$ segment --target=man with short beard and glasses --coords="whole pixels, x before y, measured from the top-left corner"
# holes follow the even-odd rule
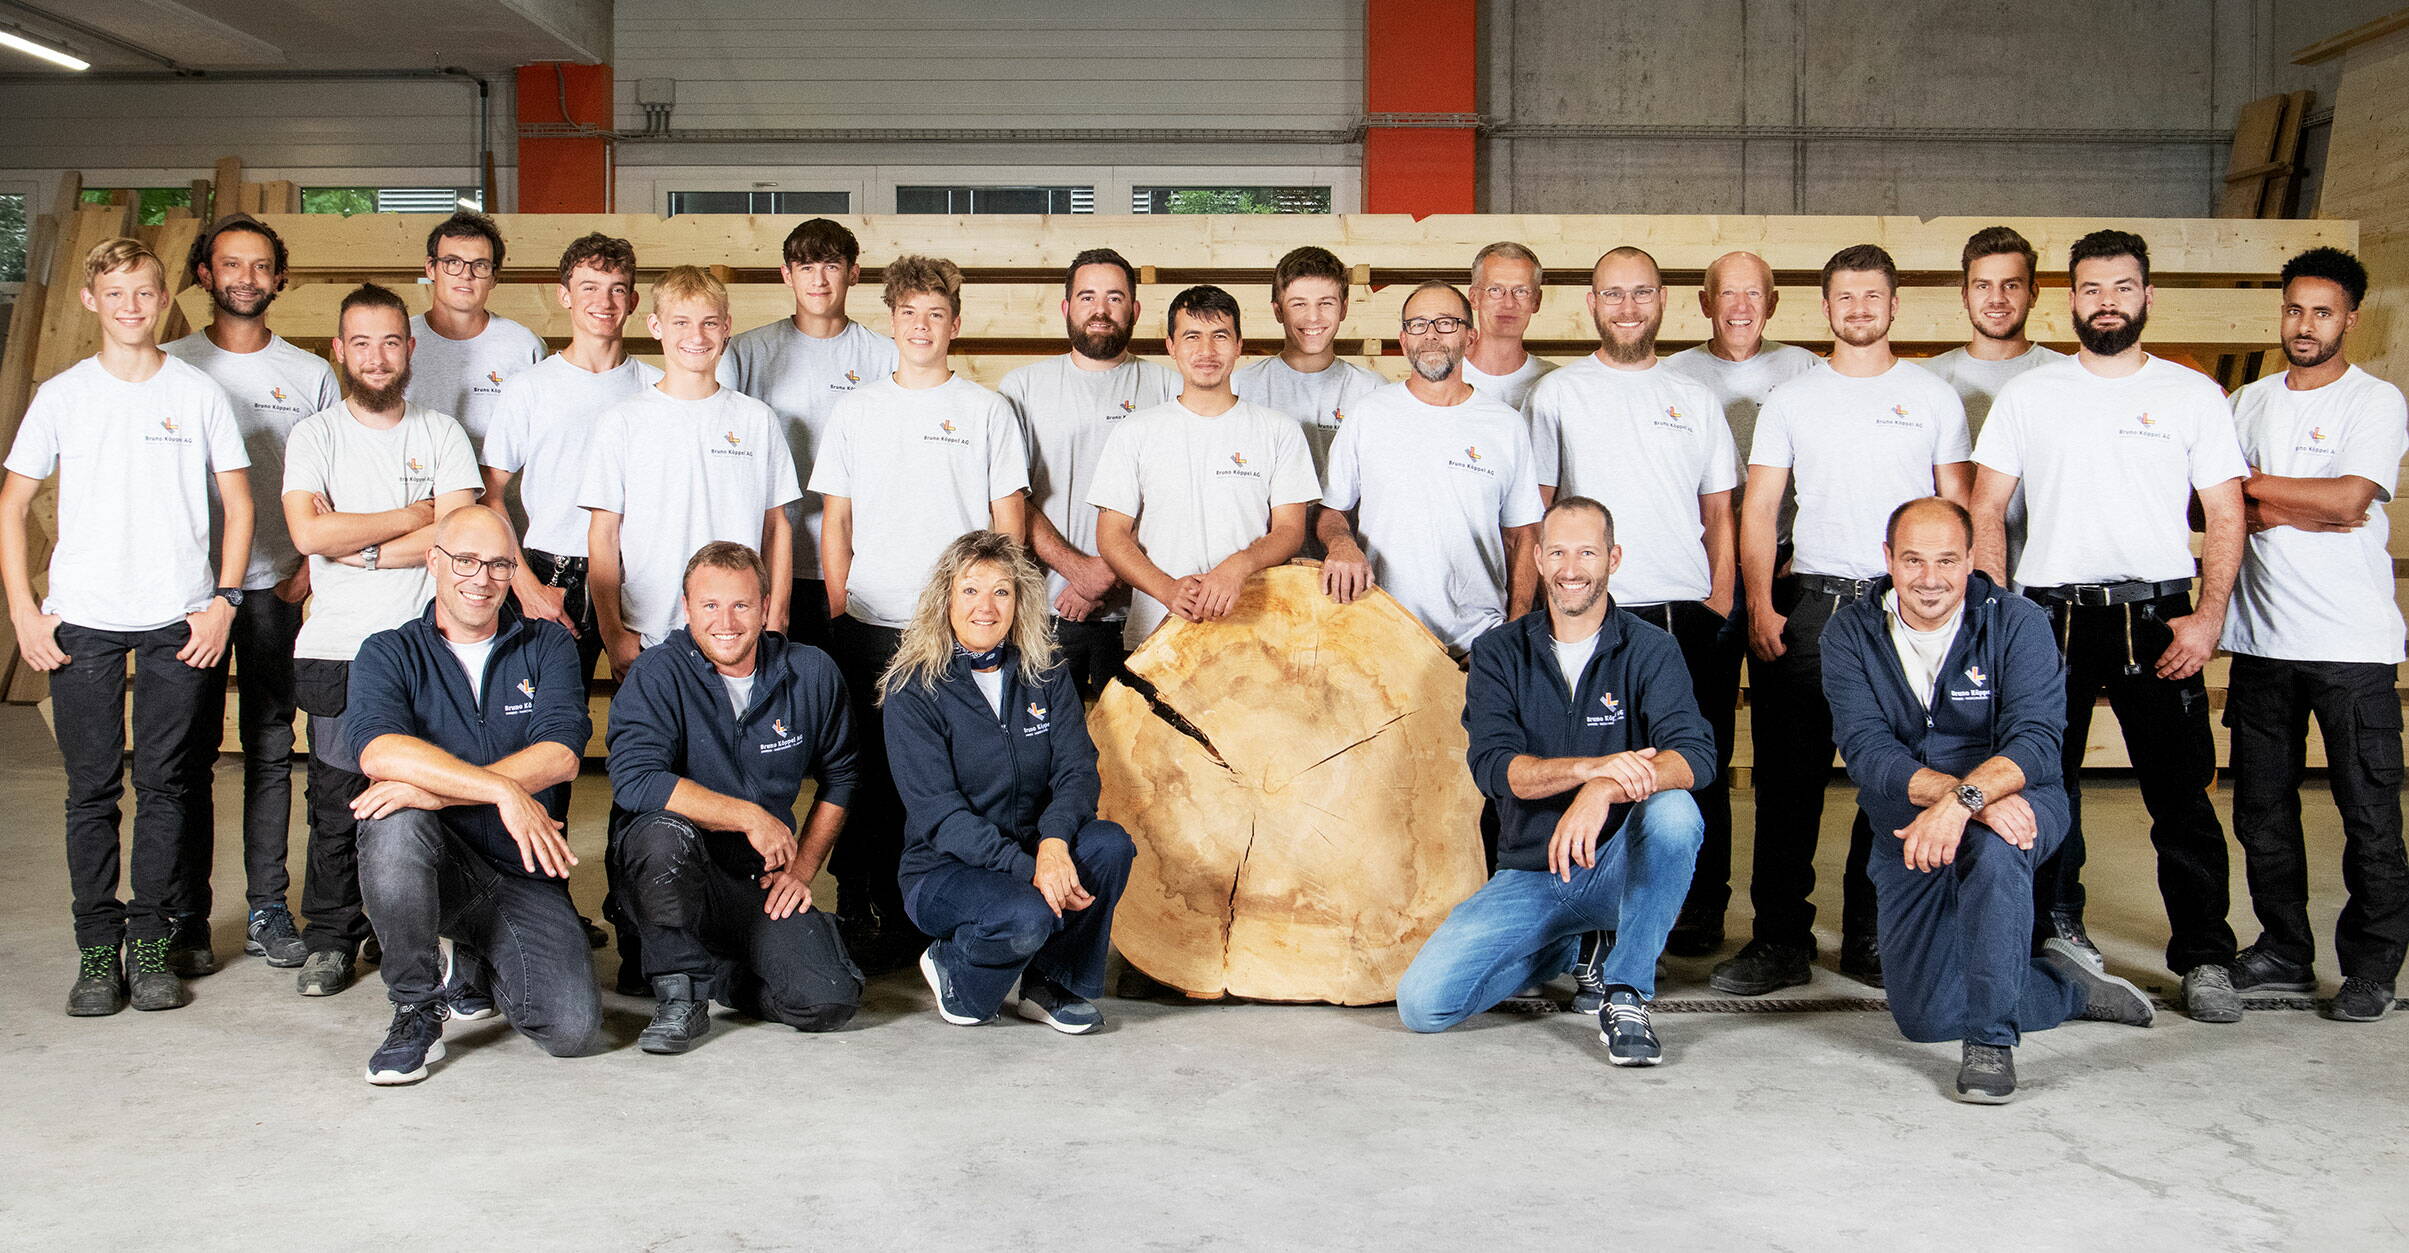
[[[1601,256],[1584,297],[1601,341],[1598,351],[1541,379],[1527,404],[1542,496],[1579,495],[1599,500],[1615,513],[1627,556],[1616,576],[1617,606],[1675,637],[1688,667],[1693,693],[1715,736],[1715,777],[1692,792],[1706,825],[1697,872],[1667,951],[1697,956],[1720,947],[1729,896],[1731,821],[1727,776],[1734,738],[1742,644],[1732,613],[1737,591],[1733,492],[1738,483],[1737,454],[1722,407],[1708,387],[1660,362],[1655,349],[1668,294],[1655,259],[1638,248],[1620,247]],[[1607,937],[1591,937],[1576,968],[1576,1011],[1592,1012],[1603,994],[1596,977]]]
[[[2345,981],[2325,1014],[2340,1021],[2371,1022],[2389,1014],[2409,932],[2409,862],[2404,856],[2400,806],[2402,743],[2394,674],[2404,656],[2402,615],[2394,594],[2387,513],[2409,429],[2409,411],[2398,388],[2352,364],[2344,350],[2369,284],[2364,266],[2346,251],[2317,247],[2292,259],[2282,270],[2282,346],[2290,368],[2244,387],[2234,398],[2236,425],[2252,473],[2243,484],[2249,534],[2221,644],[2234,655],[2225,718],[2232,733],[2233,821],[2262,934],[2234,963],[2235,989],[2307,992],[2316,989],[2300,796],[2308,719],[2315,714],[2344,835],[2343,876],[2349,898],[2336,925],[2335,949]]]
[[[1831,357],[1775,390],[1761,413],[1752,442],[1739,548],[1748,603],[1756,832],[1752,874],[1753,938],[1709,977],[1716,991],[1755,996],[1808,982],[1815,952],[1814,860],[1833,753],[1831,710],[1821,680],[1820,637],[1834,613],[1865,595],[1882,572],[1881,545],[1889,513],[1904,501],[1934,495],[1962,504],[1971,478],[1963,407],[1952,389],[1929,371],[1895,356],[1888,338],[1898,305],[1896,264],[1883,248],[1863,243],[1834,253],[1821,274],[1824,312],[1835,340]],[[1873,836],[1861,808],[1854,819],[1843,873],[1840,972],[1876,987],[1882,983],[1875,902],[1866,867]],[[1795,482],[1797,505],[1790,570],[1779,574],[1777,511],[1784,493]]]
[[[2141,342],[2152,299],[2146,241],[2125,231],[2101,230],[2078,239],[2070,253],[2071,306],[2082,351],[2075,358],[2039,367],[2011,381],[1994,400],[1975,458],[1981,468],[1975,495],[1978,569],[2010,578],[2049,610],[2068,666],[2064,767],[2072,821],[2068,839],[2036,879],[2036,941],[2062,937],[2096,954],[2083,929],[2081,765],[2095,701],[2104,691],[2117,718],[2147,810],[2170,931],[2165,960],[2181,976],[2184,1009],[2200,1022],[2238,1022],[2242,1008],[2230,974],[2237,943],[2228,922],[2228,850],[2208,792],[2216,773],[2203,668],[2216,649],[2244,543],[2243,458],[2226,398],[2208,377],[2142,351]],[[2029,499],[2027,545],[2012,569],[2005,565],[2005,509],[2019,485]],[[2195,494],[2206,526],[2197,608],[2191,598],[2190,504]]]
[[[334,353],[347,378],[347,398],[294,426],[285,458],[281,509],[297,550],[309,556],[314,605],[295,642],[297,703],[310,717],[308,873],[302,898],[306,954],[296,983],[303,996],[333,996],[351,983],[355,955],[372,933],[361,902],[357,824],[351,804],[369,786],[345,720],[351,663],[367,636],[399,626],[420,614],[434,591],[426,558],[438,518],[476,501],[480,476],[465,432],[453,418],[406,402],[412,348],[407,309],[393,291],[368,283],[348,294],[340,305]],[[457,987],[455,1012],[467,1016],[486,1004],[479,988]]]
[[[279,497],[287,436],[296,422],[341,400],[334,373],[324,360],[272,333],[265,314],[285,284],[288,252],[273,229],[244,213],[222,218],[196,239],[186,264],[193,280],[211,295],[210,325],[162,346],[165,352],[195,366],[225,390],[250,459],[254,515],[253,542],[229,646],[239,698],[238,726],[244,761],[244,847],[247,895],[246,951],[275,967],[296,968],[306,954],[290,914],[287,865],[294,738],[293,647],[309,592],[308,572],[286,531]],[[207,955],[208,881],[215,841],[214,808],[205,789],[187,806],[188,851],[201,854],[183,871],[197,912],[178,920],[179,951]],[[226,685],[222,681],[207,687],[205,722],[221,726]]]
[[[1463,657],[1481,635],[1528,610],[1536,586],[1530,551],[1542,506],[1525,422],[1513,409],[1471,388],[1460,369],[1471,330],[1471,304],[1450,285],[1432,280],[1417,288],[1403,304],[1400,341],[1413,372],[1405,381],[1380,388],[1362,399],[1333,445],[1324,479],[1320,534],[1328,553],[1321,568],[1324,592],[1340,603],[1350,603],[1375,584],[1386,589],[1431,631],[1452,656]]]
[[[2027,240],[2011,226],[1991,226],[1968,238],[1961,255],[1961,296],[1973,334],[1968,344],[1922,362],[1956,389],[1966,412],[1970,435],[1978,439],[1994,398],[2008,381],[2038,366],[2065,359],[2067,355],[2029,340],[2024,330],[2037,294],[2037,254]],[[2009,566],[2013,568],[2025,539],[2025,502],[2020,491],[2010,499],[2005,516]]]
[[[1543,271],[1537,256],[1527,247],[1515,241],[1497,241],[1478,251],[1471,267],[1469,294],[1475,317],[1474,334],[1464,355],[1463,380],[1481,393],[1515,409],[1522,409],[1536,383],[1556,366],[1526,351],[1523,339],[1544,298]]]
[[[998,389],[1019,417],[1030,454],[1030,524],[1033,552],[1048,570],[1047,585],[1058,643],[1084,698],[1094,699],[1127,659],[1122,639],[1130,592],[1096,551],[1096,510],[1085,498],[1103,447],[1120,420],[1169,400],[1179,392],[1179,376],[1165,366],[1137,358],[1129,349],[1139,311],[1135,268],[1114,249],[1090,249],[1075,256],[1066,271],[1062,310],[1070,351],[1006,374]]]

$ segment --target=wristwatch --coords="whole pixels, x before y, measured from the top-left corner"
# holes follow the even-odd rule
[[[1977,786],[1967,783],[1959,786],[1955,791],[1955,799],[1970,813],[1979,813],[1987,804],[1985,793]]]
[[[236,587],[220,587],[215,589],[214,595],[227,601],[231,607],[239,609],[244,602],[245,594],[243,589]]]
[[[363,547],[360,551],[365,569],[373,571],[378,569],[378,559],[381,545],[371,544]]]

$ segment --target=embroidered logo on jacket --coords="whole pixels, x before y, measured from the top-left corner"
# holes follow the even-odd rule
[[[1604,727],[1617,725],[1624,721],[1626,712],[1621,702],[1610,692],[1605,692],[1598,698],[1603,713],[1593,712],[1586,717],[1585,725],[1589,727]]]
[[[1049,709],[1032,701],[1025,706],[1025,710],[1033,721],[1031,725],[1024,726],[1021,731],[1025,738],[1048,734],[1051,728],[1048,718]]]
[[[522,679],[515,687],[531,700],[536,697],[537,693],[531,679]]]
[[[772,725],[774,733],[781,737],[789,736],[789,732],[781,719],[773,719]]]

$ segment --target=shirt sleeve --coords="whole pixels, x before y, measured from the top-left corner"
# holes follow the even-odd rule
[[[1270,486],[1270,502],[1273,507],[1316,501],[1320,499],[1320,490],[1301,425],[1291,422],[1274,422],[1273,427],[1274,466]]]
[[[1722,408],[1711,401],[1702,408],[1701,431],[1707,445],[1705,463],[1698,486],[1698,494],[1703,496],[1736,489],[1740,481],[1736,442]]]
[[[1509,528],[1537,524],[1544,514],[1544,505],[1540,494],[1530,436],[1527,429],[1516,429],[1513,436],[1512,453],[1512,479],[1506,486],[1500,520],[1502,526]]]
[[[1476,641],[1471,652],[1463,719],[1468,736],[1467,761],[1478,790],[1495,801],[1510,796],[1509,768],[1512,760],[1526,751],[1527,736],[1515,713],[1516,676],[1510,663],[1511,642],[1505,637],[1510,627],[1500,627]]]
[[[679,709],[667,672],[669,663],[649,653],[636,659],[611,702],[606,736],[608,773],[615,804],[634,813],[665,809],[677,783],[678,747],[684,737],[675,712]]]
[[[1760,410],[1748,459],[1750,464],[1787,469],[1794,465],[1794,449],[1788,428],[1791,405],[1786,400],[1778,386]]]
[[[59,405],[55,388],[47,382],[35,395],[23,418],[5,463],[7,471],[35,480],[47,479],[56,471],[59,453],[56,411]]]
[[[1359,503],[1360,481],[1359,454],[1359,435],[1365,419],[1360,418],[1341,424],[1332,443],[1323,477],[1321,499],[1325,507],[1342,511],[1352,509]]]
[[[987,422],[988,434],[988,496],[990,501],[1029,488],[1029,460],[1028,447],[1018,415],[1013,406],[998,394],[987,398],[990,409]]]
[[[834,407],[813,460],[813,466],[807,487],[813,493],[850,498],[853,494],[848,465],[850,458],[850,428],[862,406],[858,391],[840,400]]]
[[[1541,486],[1553,488],[1561,484],[1559,429],[1561,388],[1549,386],[1551,379],[1543,376],[1528,395],[1525,404],[1535,480]]]
[[[314,415],[295,425],[288,438],[281,493],[303,492],[322,493],[330,491],[326,423]]]
[[[317,365],[316,376],[317,391],[314,412],[333,407],[342,400],[340,387],[334,371],[328,363],[312,354],[312,359]]]
[[[566,629],[549,622],[523,623],[521,630],[532,633],[530,662],[536,676],[536,709],[527,732],[529,745],[546,742],[558,744],[581,758],[592,736],[592,721],[575,640]]]
[[[211,473],[250,468],[251,462],[228,398],[222,388],[212,381],[206,381],[201,389],[200,426],[208,451]]]
[[[1057,666],[1048,677],[1045,696],[1051,708],[1068,714],[1057,718],[1053,732],[1048,737],[1052,754],[1048,801],[1036,819],[1039,838],[1059,838],[1075,849],[1077,832],[1095,819],[1100,793],[1097,753],[1086,726],[1084,707],[1068,666]]]
[[[2387,385],[2377,388],[2367,404],[2356,407],[2341,433],[2341,452],[2336,469],[2338,475],[2355,475],[2375,483],[2379,490],[2378,501],[2389,502],[2393,497],[2405,443],[2409,443],[2409,407],[2398,388]]]
[[[1142,492],[1136,457],[1138,444],[1144,433],[1142,424],[1125,421],[1116,425],[1104,443],[1089,490],[1087,503],[1098,508],[1109,509],[1134,518],[1141,508]]]
[[[760,411],[763,439],[769,451],[763,462],[764,486],[764,510],[781,507],[802,497],[802,491],[789,440],[785,438],[777,415],[762,404]]]
[[[1939,420],[1936,435],[1933,465],[1938,466],[1970,461],[1972,455],[1971,438],[1962,400],[1948,384],[1944,382],[1934,390],[1935,402],[1939,407]]]
[[[475,452],[461,423],[455,419],[447,417],[435,424],[436,452],[436,471],[433,490],[438,494],[464,490],[475,492],[482,488],[482,479],[478,470]]]
[[[390,630],[372,634],[362,643],[348,672],[346,705],[340,725],[353,754],[383,735],[393,734],[424,738],[422,727],[412,711],[409,669],[398,631]]]
[[[2012,477],[2023,478],[2024,470],[2021,455],[2023,417],[2020,390],[2012,379],[1994,399],[1973,450],[1973,460],[1978,465]]]
[[[851,805],[859,777],[857,737],[844,682],[833,662],[822,659],[802,680],[812,685],[823,710],[817,741],[817,760],[813,776],[816,781],[815,801],[845,808]],[[796,646],[790,646],[790,657]]]
[[[579,507],[625,513],[626,425],[614,409],[598,421],[587,444],[584,473],[577,497]]]
[[[514,473],[525,465],[525,455],[520,446],[528,434],[529,387],[516,378],[506,382],[497,400],[482,448],[482,465]]]
[[[1832,621],[1823,634],[1821,686],[1832,714],[1833,738],[1849,777],[1871,797],[1906,805],[1908,784],[1922,764],[1899,737],[1883,713],[1878,695],[1872,689],[1866,635],[1847,608]]]
[[[1626,647],[1648,648],[1646,655],[1634,658],[1633,675],[1638,688],[1635,703],[1639,715],[1645,720],[1645,743],[1661,752],[1677,752],[1685,759],[1693,775],[1691,790],[1707,787],[1715,778],[1717,765],[1714,736],[1696,701],[1685,660],[1668,635],[1626,633]]]
[[[2199,406],[2193,441],[2189,451],[2191,483],[2195,490],[2248,476],[2249,468],[2242,454],[2230,407],[2220,393],[2213,403],[2204,402]]]

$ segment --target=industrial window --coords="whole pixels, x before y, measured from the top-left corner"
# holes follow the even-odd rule
[[[1327,214],[1332,212],[1332,189],[1328,186],[1141,186],[1133,188],[1131,213],[1144,214]]]
[[[302,211],[306,213],[328,213],[346,216],[363,213],[449,213],[463,209],[480,211],[484,208],[482,190],[475,187],[395,188],[343,187],[304,187],[302,191]]]
[[[900,186],[896,188],[896,212],[903,214],[1091,214],[1095,211],[1093,186]]]
[[[25,276],[27,232],[26,197],[22,194],[0,194],[0,283],[21,283]]]
[[[781,216],[796,216],[810,214],[844,214],[851,211],[851,193],[843,191],[757,191],[734,192],[706,191],[674,191],[669,193],[668,206],[670,216],[685,214],[747,214]]]

